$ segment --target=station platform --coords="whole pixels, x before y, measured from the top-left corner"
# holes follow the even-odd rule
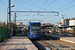
[[[67,42],[74,43],[75,45],[75,37],[68,36],[60,35],[48,34],[43,34],[43,36],[46,36],[48,38],[49,37],[53,39],[57,39]]]
[[[9,41],[6,40],[0,43],[0,50],[38,50],[34,44],[25,36],[15,36],[10,39],[7,40]]]

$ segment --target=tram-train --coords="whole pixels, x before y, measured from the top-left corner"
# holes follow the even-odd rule
[[[31,39],[40,39],[41,37],[41,23],[39,22],[29,22],[28,33],[28,37]]]

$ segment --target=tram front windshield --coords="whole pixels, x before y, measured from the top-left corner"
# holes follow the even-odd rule
[[[32,24],[31,27],[31,31],[34,32],[40,32],[40,24]]]

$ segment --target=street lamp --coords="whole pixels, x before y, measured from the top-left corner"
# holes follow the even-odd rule
[[[8,27],[8,16],[9,12],[8,11],[9,7],[7,7],[7,29]],[[7,41],[8,39],[8,28],[7,30]],[[14,5],[13,5],[10,7],[14,7]]]
[[[11,5],[11,7],[16,7],[13,5]]]
[[[63,17],[62,16],[63,22],[63,34],[64,32],[64,16],[66,15],[62,15]]]
[[[8,10],[9,6],[7,9],[7,29],[8,27],[8,14],[9,14]],[[14,5],[10,6],[13,7],[14,7]]]

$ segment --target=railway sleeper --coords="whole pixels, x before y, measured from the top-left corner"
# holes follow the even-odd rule
[[[42,41],[38,41],[39,43],[43,45],[46,49],[46,50],[48,49],[51,50],[55,50],[57,49],[49,45]],[[47,47],[48,48],[46,48],[46,47]]]
[[[46,47],[37,41],[33,41],[33,42],[38,49],[39,50],[45,50],[49,48],[47,47]]]
[[[59,41],[56,42],[63,43],[64,44],[75,48],[75,45],[67,43],[68,42],[64,42],[59,40]]]
[[[60,44],[58,44],[56,45],[55,43],[52,42],[52,43],[49,44],[49,42],[45,42],[47,44],[57,49],[56,50],[72,50],[73,49],[62,45],[60,46]],[[53,45],[54,43],[55,45]],[[58,45],[58,46],[57,46]]]
[[[53,42],[49,41],[45,41],[46,43],[50,45],[55,47],[56,48],[63,48],[63,46],[59,44],[57,44]]]
[[[50,40],[51,41],[55,43],[63,45],[65,47],[67,47],[71,49],[71,50],[75,50],[75,48],[70,46],[66,44],[60,43],[56,41]]]

